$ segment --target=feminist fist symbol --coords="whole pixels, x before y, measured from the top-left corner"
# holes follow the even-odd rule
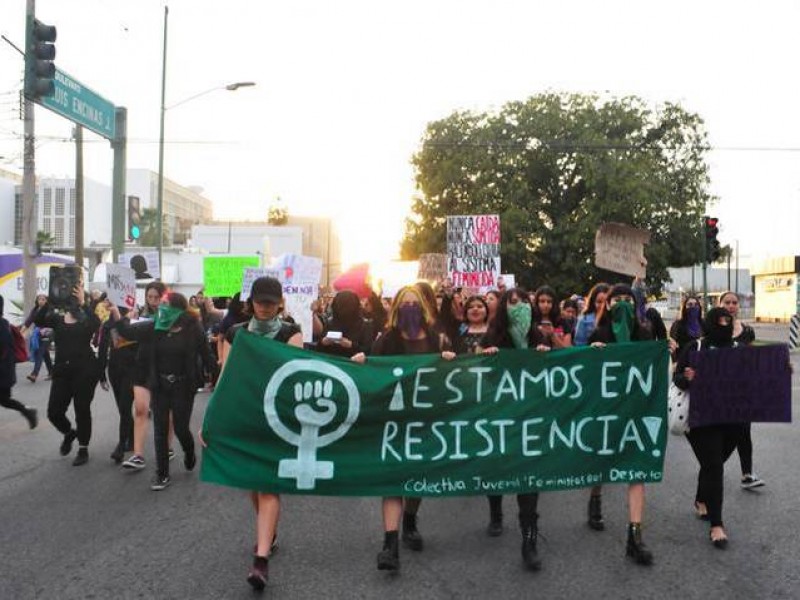
[[[316,479],[333,479],[334,462],[317,460],[317,450],[332,443],[345,435],[357,418],[360,405],[360,396],[352,379],[338,367],[317,360],[295,360],[283,365],[272,377],[265,392],[265,413],[269,424],[279,437],[298,448],[297,457],[293,459],[282,459],[278,466],[278,477],[297,480],[297,489],[305,490],[314,489]],[[291,376],[306,370],[309,377],[328,376],[324,383],[320,380],[299,382],[294,385],[294,414],[300,424],[300,434],[289,429],[280,419],[275,406],[277,395],[282,383]],[[321,428],[332,423],[338,411],[332,396],[334,378],[346,389],[348,403],[346,419],[333,431],[320,436]]]

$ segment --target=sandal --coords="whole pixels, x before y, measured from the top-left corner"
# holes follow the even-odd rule
[[[708,516],[708,512],[705,503],[694,501],[694,511],[697,518],[701,520],[707,521],[709,517]]]

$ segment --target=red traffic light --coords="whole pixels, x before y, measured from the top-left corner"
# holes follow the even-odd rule
[[[716,228],[718,224],[718,218],[711,217],[707,217],[706,220],[706,226],[709,228]]]

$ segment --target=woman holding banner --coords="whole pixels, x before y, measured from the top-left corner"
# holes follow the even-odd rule
[[[649,329],[642,325],[636,317],[635,300],[631,286],[626,284],[616,284],[610,289],[603,312],[599,319],[597,326],[589,338],[589,342],[592,346],[601,348],[610,343],[645,341],[653,338]],[[646,547],[642,539],[641,527],[645,504],[645,488],[643,483],[629,484],[627,496],[629,515],[627,534],[626,555],[638,564],[649,565],[653,563],[653,555]],[[604,529],[601,510],[601,487],[597,486],[591,489],[589,508],[589,522],[594,530]]]
[[[299,325],[283,321],[279,316],[283,299],[283,287],[277,279],[270,277],[259,277],[253,282],[247,303],[248,313],[253,315],[248,321],[236,324],[229,328],[226,333],[221,369],[224,368],[236,335],[245,334],[261,336],[299,348],[303,348],[303,336]],[[280,496],[269,492],[253,491],[250,495],[256,514],[256,540],[253,562],[247,578],[248,583],[256,590],[264,590],[268,577],[268,559],[277,547],[277,528],[280,510]],[[213,440],[204,439],[201,432],[200,440],[204,447]]]
[[[538,351],[547,351],[551,348],[543,343],[542,335],[533,324],[533,311],[525,291],[520,288],[514,288],[505,292],[501,297],[495,317],[477,349],[477,353],[494,354],[501,348],[518,349],[534,349]],[[531,570],[538,570],[542,567],[537,548],[538,536],[538,493],[517,494],[517,500],[519,511],[519,522],[522,534],[521,552],[524,565]],[[493,537],[501,535],[503,530],[502,495],[488,495],[490,510],[490,520],[486,533]]]
[[[728,540],[722,519],[724,464],[736,447],[743,434],[745,426],[741,424],[716,424],[692,427],[687,437],[700,465],[695,503],[697,517],[710,522],[710,539],[715,548],[722,549],[727,547]],[[699,343],[698,351],[705,352],[719,348],[729,348],[737,345],[733,338],[733,317],[725,308],[717,307],[708,311],[704,325],[705,335]],[[677,363],[673,377],[673,381],[678,388],[690,390],[696,374],[689,361],[690,352],[695,349],[695,344],[684,349]]]
[[[428,303],[418,285],[403,287],[395,297],[388,319],[388,327],[386,333],[377,339],[372,349],[372,354],[381,356],[396,355],[440,353],[445,360],[452,360],[456,355],[449,350],[450,342],[445,335],[437,332],[435,326],[435,316],[431,306],[435,306],[435,301]],[[417,513],[422,499],[417,497],[395,497],[385,497],[382,502],[382,510],[384,530],[384,545],[377,557],[377,569],[395,571],[399,568],[399,543],[398,536],[401,517],[403,525],[402,540],[405,546],[416,551],[421,551],[423,547],[423,539],[417,528]],[[366,360],[366,355],[362,352],[353,356],[351,360],[363,364]]]
[[[584,346],[588,344],[589,338],[593,332],[602,313],[605,306],[606,296],[610,288],[608,284],[600,282],[594,285],[590,291],[582,313],[577,322],[574,337],[574,345],[579,346]]]

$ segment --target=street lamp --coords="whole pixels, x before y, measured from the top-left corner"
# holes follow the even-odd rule
[[[213,87],[193,95],[169,106],[165,105],[166,64],[167,46],[168,6],[164,6],[164,28],[162,62],[162,76],[160,122],[158,171],[157,218],[157,241],[159,268],[162,273],[163,263],[162,257],[163,245],[163,187],[164,135],[165,115],[166,111],[200,97],[218,90],[235,91],[243,87],[249,87],[256,86],[255,82],[248,81],[231,83],[226,85]]]

